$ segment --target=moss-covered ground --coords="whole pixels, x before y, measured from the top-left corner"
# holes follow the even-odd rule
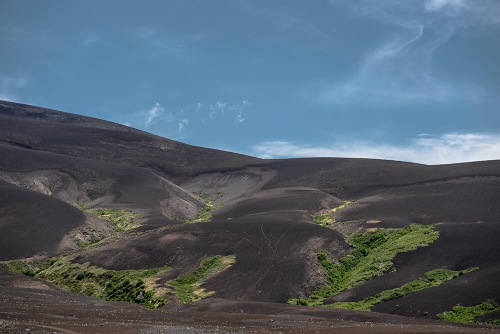
[[[155,297],[155,291],[147,286],[143,280],[164,272],[169,269],[168,267],[154,268],[138,270],[126,270],[118,271],[110,270],[90,265],[89,263],[81,264],[72,262],[76,256],[64,256],[59,258],[50,258],[30,264],[19,260],[10,262],[5,265],[6,269],[26,275],[34,276],[52,283],[65,290],[75,293],[83,294],[111,301],[126,301],[139,303],[149,308],[157,308],[163,306],[165,298],[159,298]]]
[[[288,302],[292,304],[313,306],[322,305],[324,300],[343,291],[380,275],[392,266],[392,261],[397,254],[408,252],[427,245],[438,239],[439,234],[433,225],[412,224],[400,229],[383,229],[350,235],[349,242],[354,249],[346,256],[340,259],[337,264],[333,262],[329,253],[324,251],[317,252],[318,265],[325,274],[328,284],[316,290],[307,298],[291,298]]]
[[[471,323],[475,323],[476,316],[477,317],[483,316],[500,310],[499,304],[494,301],[491,300],[472,306],[464,306],[458,305],[452,308],[452,310],[436,315],[440,320],[444,320],[454,322]],[[495,319],[493,320],[489,320],[487,323],[495,325],[500,325],[500,319]]]
[[[317,224],[321,226],[330,226],[336,223],[336,222],[331,215],[335,212],[341,209],[346,207],[354,202],[355,201],[347,201],[342,204],[322,214],[312,214],[313,221]]]
[[[216,256],[208,257],[202,260],[199,267],[194,271],[192,273],[181,275],[177,278],[168,282],[172,286],[175,288],[175,292],[179,304],[183,304],[205,298],[215,293],[216,292],[208,292],[201,288],[200,287],[205,280],[223,270],[229,266],[235,263],[236,258],[235,255],[224,256],[218,255]]]
[[[19,260],[11,261],[4,265],[6,269],[11,271],[45,280],[56,285],[62,289],[75,293],[83,294],[110,301],[124,301],[138,303],[153,309],[163,306],[168,298],[173,294],[177,297],[178,304],[183,304],[201,299],[213,295],[215,291],[205,291],[201,286],[205,280],[234,264],[236,259],[235,255],[222,256],[218,255],[203,259],[197,269],[190,273],[181,275],[163,285],[158,285],[156,276],[170,269],[167,267],[118,271],[92,266],[88,263],[81,264],[74,262],[76,255],[68,255],[60,257],[49,258],[36,262],[28,262]]]
[[[455,271],[446,269],[435,269],[425,273],[426,278],[418,279],[405,284],[398,288],[386,290],[373,296],[368,297],[361,301],[357,302],[337,302],[326,306],[336,308],[350,309],[355,310],[370,311],[371,307],[388,300],[399,298],[411,293],[438,286],[457,277],[478,269],[477,267],[474,267],[459,271]]]
[[[87,227],[86,229],[74,231],[74,235],[77,240],[79,248],[82,249],[94,248],[103,242],[108,242],[116,238],[121,234],[140,226],[136,219],[141,217],[140,215],[130,210],[115,208],[100,208],[88,209],[86,203],[78,204],[74,203],[73,205],[81,210],[86,212],[98,219],[105,222],[114,228],[115,233],[105,237],[93,229]]]
[[[138,215],[132,211],[116,208],[96,208],[94,209],[88,209],[84,210],[96,217],[105,221],[112,225],[119,233],[122,233],[137,227],[140,226],[138,223],[134,222],[134,219],[138,218]]]
[[[216,204],[218,205],[213,204],[213,198],[203,198],[200,193],[192,193],[204,200],[206,206],[200,209],[196,218],[190,219],[184,219],[183,222],[186,223],[190,223],[207,222],[211,220],[213,216],[212,211],[222,206],[224,204]]]

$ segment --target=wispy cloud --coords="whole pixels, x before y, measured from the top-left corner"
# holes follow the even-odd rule
[[[332,5],[346,7],[355,14],[380,20],[392,24],[403,25],[413,21],[418,21],[430,28],[439,30],[444,26],[453,26],[457,28],[464,28],[481,25],[486,26],[495,26],[500,24],[500,3],[496,0],[408,0],[404,1],[394,0],[380,0],[376,1],[366,0],[347,1],[339,0],[328,0]]]
[[[451,82],[436,75],[432,68],[432,62],[435,51],[444,44],[463,27],[480,24],[490,26],[500,22],[500,2],[465,0],[411,0],[403,2],[396,0],[385,0],[375,1],[364,0],[344,2],[346,1],[331,0],[332,5],[348,7],[354,14],[373,18],[393,27],[393,35],[380,45],[369,52],[364,58],[358,71],[348,80],[315,86],[317,100],[321,103],[339,105],[355,105],[361,102],[383,104],[410,101],[431,101],[445,102],[455,100],[480,101],[484,94],[481,88],[472,84]],[[485,14],[491,11],[499,15]]]
[[[243,100],[241,104],[237,105],[232,105],[228,108],[231,110],[237,112],[237,114],[234,119],[234,122],[237,123],[241,123],[245,121],[245,117],[244,119],[243,114],[244,109],[250,106],[251,106],[251,102],[247,100]]]
[[[427,0],[424,5],[424,10],[430,13],[434,13],[453,21],[457,26],[464,27],[468,27],[474,25],[481,25],[494,26],[500,24],[500,3],[496,0]]]
[[[196,111],[198,111],[202,109],[203,108],[203,104],[199,102],[198,102],[196,107]]]
[[[183,130],[183,128],[189,124],[189,119],[183,119],[178,122],[178,132],[181,132],[179,131]]]
[[[209,108],[210,110],[209,118],[210,117],[211,119],[214,115],[219,114],[224,114],[227,103],[223,103],[219,101],[218,101],[214,104],[210,104]]]
[[[159,103],[155,103],[157,104],[147,112],[147,117],[145,121],[146,128],[147,127],[148,127],[152,124],[153,120],[159,116],[164,110]]]
[[[262,142],[251,147],[251,154],[264,158],[286,158],[309,157],[337,157],[382,159],[404,161],[428,164],[442,164],[500,159],[500,135],[484,134],[453,134],[449,133],[438,137],[420,136],[411,140],[410,144],[398,146],[394,145],[365,142],[344,142],[329,146],[318,147],[296,144],[285,141]]]
[[[234,122],[239,123],[241,123],[245,121],[245,119],[243,117],[242,111],[239,111],[234,120]]]

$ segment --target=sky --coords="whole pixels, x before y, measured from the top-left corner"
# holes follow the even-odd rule
[[[212,0],[110,1],[18,0],[0,2],[0,99],[44,107],[113,121],[188,144],[231,151],[263,158],[332,157],[376,158],[434,164],[500,159],[500,0],[300,0]]]

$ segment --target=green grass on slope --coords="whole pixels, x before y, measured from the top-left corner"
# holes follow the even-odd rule
[[[355,201],[347,201],[342,204],[330,210],[323,214],[310,215],[313,217],[313,221],[319,225],[322,226],[328,226],[332,225],[337,222],[331,217],[333,213],[353,203]]]
[[[139,216],[133,212],[129,210],[125,210],[116,208],[97,208],[95,209],[86,209],[86,211],[94,216],[107,222],[113,226],[117,231],[117,232],[122,233],[137,227],[140,225],[138,223],[134,223],[134,219]]]
[[[458,305],[452,308],[452,310],[436,315],[440,320],[444,320],[454,322],[471,323],[475,323],[475,318],[481,316],[500,310],[499,304],[493,301],[487,301],[480,304],[472,306],[464,306]],[[490,320],[488,323],[496,325],[500,325],[500,320]]]
[[[315,306],[323,304],[323,300],[370,279],[381,275],[392,266],[392,261],[397,254],[411,251],[429,244],[438,239],[439,234],[433,225],[412,224],[400,229],[378,229],[374,231],[350,235],[349,242],[354,248],[348,255],[340,259],[338,264],[332,262],[327,252],[318,252],[319,267],[324,270],[329,284],[320,288],[312,293],[310,297],[301,299],[293,298],[287,302],[291,304]]]
[[[210,296],[216,292],[207,292],[200,287],[206,279],[223,270],[229,266],[235,263],[235,255],[224,256],[218,255],[212,257],[208,257],[202,260],[199,267],[192,273],[181,275],[177,278],[168,282],[168,283],[175,288],[175,292],[179,304],[183,304],[201,299]]]
[[[75,293],[83,294],[111,301],[125,301],[139,303],[149,308],[157,308],[164,305],[164,297],[156,298],[154,289],[148,289],[143,279],[149,278],[170,269],[167,267],[146,269],[140,270],[126,270],[120,271],[108,270],[90,265],[89,263],[82,264],[72,263],[74,256],[64,256],[60,258],[53,258],[37,262],[31,267],[27,264],[21,261],[12,261],[5,265],[6,269],[42,279],[52,283],[65,290]],[[26,272],[27,268],[32,272]]]
[[[370,311],[370,308],[382,302],[402,297],[408,294],[420,291],[429,288],[441,285],[441,284],[467,273],[479,269],[474,267],[459,271],[455,271],[446,269],[435,269],[425,273],[426,278],[418,279],[405,284],[398,288],[386,290],[373,296],[368,297],[361,301],[357,302],[338,302],[328,305],[327,307],[357,310]]]
[[[212,211],[222,206],[224,204],[220,204],[216,205],[212,203],[213,198],[202,198],[200,194],[196,193],[192,193],[195,195],[199,197],[205,201],[206,205],[206,206],[200,209],[196,218],[191,219],[187,219],[181,220],[185,223],[188,223],[207,222],[211,220],[213,216]]]

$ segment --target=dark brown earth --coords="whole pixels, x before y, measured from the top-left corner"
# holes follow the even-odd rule
[[[210,298],[180,307],[172,304],[153,311],[131,303],[109,302],[66,292],[40,280],[0,270],[0,332],[14,332],[18,330],[96,333],[100,332],[155,333],[230,331],[234,332],[331,333],[388,333],[411,332],[440,333],[484,333],[498,330],[487,326],[450,324],[436,320],[435,314],[450,310],[454,305],[474,305],[490,299],[500,302],[500,263],[498,256],[500,249],[500,160],[433,166],[382,160],[327,158],[264,160],[237,154],[187,145],[106,121],[15,103],[0,101],[0,261],[57,255],[78,249],[73,231],[91,226],[105,237],[109,228],[69,203],[85,204],[90,208],[122,208],[140,213],[142,226],[107,245],[79,253],[78,261],[116,270],[149,268],[167,265],[173,268],[160,276],[165,281],[195,269],[204,257],[236,254],[236,264],[204,282],[203,288],[217,292]],[[396,256],[393,262],[396,269],[335,296],[329,301],[356,301],[422,277],[429,270],[439,268],[458,270],[476,266],[478,270],[435,287],[376,305],[371,312],[362,312],[286,305],[290,297],[306,297],[325,281],[314,265],[312,251],[322,249],[339,258],[351,250],[345,239],[345,232],[357,232],[376,227],[402,227],[411,223],[438,224],[440,238],[429,246]],[[312,221],[311,214],[336,207],[348,199],[356,202],[333,214],[339,223],[332,228],[319,226]],[[181,219],[193,219],[205,204],[194,192],[223,206],[216,209],[211,222],[184,224]]]

